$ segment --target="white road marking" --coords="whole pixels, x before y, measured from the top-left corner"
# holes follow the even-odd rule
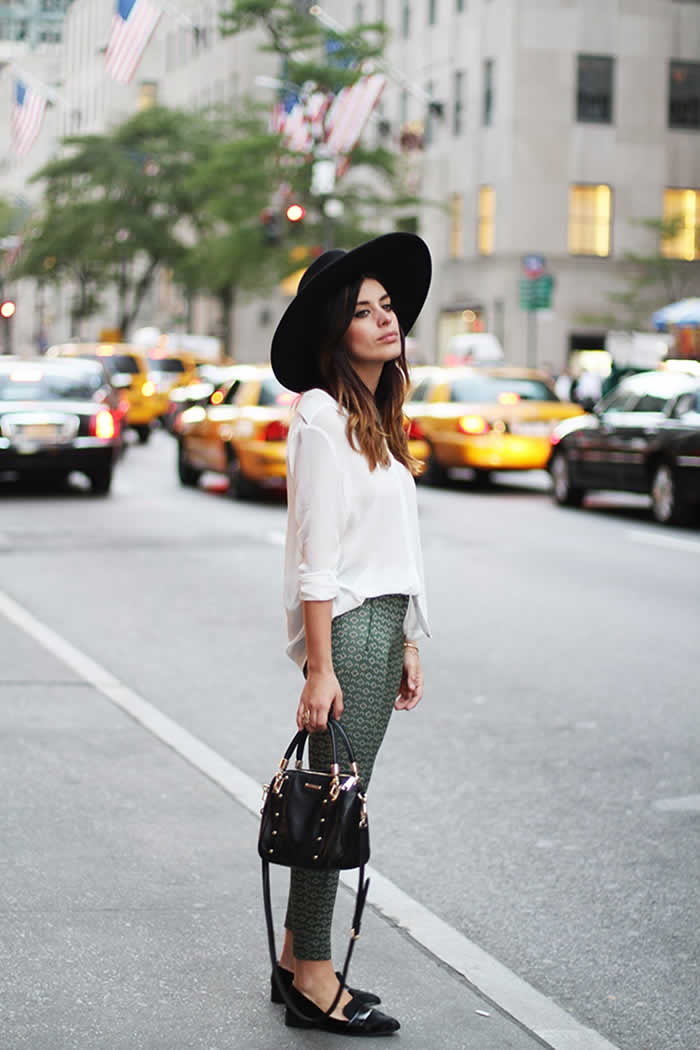
[[[554,1050],[619,1050],[595,1030],[584,1026],[482,949],[406,893],[375,869],[368,867],[371,883],[368,901],[383,915],[408,933],[412,939],[463,977],[496,1006]],[[39,620],[8,595],[0,590],[0,613],[40,644],[147,730],[211,780],[257,818],[261,803],[261,785],[120,681],[110,672]],[[354,890],[356,883],[354,872],[341,872],[341,881]]]
[[[700,554],[700,541],[654,533],[639,529],[628,529],[626,532],[627,537],[635,542],[644,544]]]
[[[675,798],[669,798],[657,800],[653,804],[654,809],[661,812],[700,812],[700,794],[693,795]]]

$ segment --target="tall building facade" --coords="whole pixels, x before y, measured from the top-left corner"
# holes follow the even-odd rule
[[[435,264],[434,284],[415,333],[422,360],[446,360],[455,336],[475,329],[494,333],[512,363],[536,363],[560,371],[572,355],[596,351],[604,345],[605,327],[591,318],[610,312],[610,294],[625,287],[628,253],[655,254],[660,244],[643,220],[674,216],[681,222],[677,237],[662,250],[695,266],[700,256],[700,4],[697,0],[359,0],[325,0],[321,12],[343,25],[379,20],[388,24],[387,81],[378,119],[369,124],[364,136],[396,149],[405,187],[423,202],[403,215],[402,226],[417,229],[430,244]],[[40,9],[52,14],[65,7],[61,44],[0,41],[0,66],[3,46],[23,49],[22,64],[56,91],[35,148],[20,161],[0,156],[0,194],[37,196],[28,178],[58,150],[63,134],[103,131],[154,102],[205,110],[211,104],[229,105],[246,92],[273,102],[275,94],[258,79],[280,74],[275,58],[258,50],[262,38],[253,33],[223,39],[218,32],[219,14],[230,6],[228,0],[183,0],[166,8],[130,85],[118,85],[104,75],[104,53],[112,17],[111,5],[99,0],[41,0]],[[236,307],[236,355],[245,360],[264,360],[285,297],[279,293]],[[532,313],[521,306],[524,257],[533,257],[554,280],[550,306]],[[142,309],[142,323],[169,326],[182,313],[182,302],[164,274]],[[55,341],[69,336],[65,295],[52,294],[47,324]],[[196,330],[216,334],[219,321],[215,305],[201,298],[190,317]],[[0,137],[8,137],[7,66],[0,73]],[[13,33],[27,32],[6,13],[24,11],[38,0],[15,0],[1,9]],[[84,337],[93,337],[105,319],[85,323]],[[18,311],[17,333],[33,311]]]
[[[644,219],[678,216],[682,225],[678,237],[662,250],[689,262],[700,259],[700,6],[697,0],[367,0],[353,5],[327,0],[323,7],[339,21],[383,19],[390,27],[389,82],[382,107],[394,144],[418,128],[423,149],[403,152],[417,192],[429,203],[417,212],[417,227],[430,243],[436,265],[434,285],[418,331],[426,358],[445,359],[453,335],[477,327],[499,336],[510,361],[524,364],[529,358],[559,371],[571,355],[603,346],[604,328],[589,318],[611,312],[610,293],[625,287],[627,253],[653,254],[659,250],[658,237],[642,224]],[[520,307],[524,256],[539,256],[554,281],[550,308],[532,313]]]

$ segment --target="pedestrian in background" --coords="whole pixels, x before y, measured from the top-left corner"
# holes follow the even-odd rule
[[[428,633],[414,476],[421,465],[410,456],[402,408],[409,387],[404,340],[421,310],[430,284],[431,262],[426,244],[414,234],[396,233],[379,237],[349,252],[327,251],[308,268],[274,335],[271,356],[273,370],[282,385],[301,394],[289,432],[287,446],[288,519],[285,558],[284,600],[288,624],[288,652],[306,676],[297,710],[297,726],[309,729],[311,768],[327,771],[331,760],[326,726],[330,711],[350,736],[365,789],[393,709],[410,710],[420,701],[424,687],[417,641]],[[339,981],[331,960],[331,926],[339,873],[292,869],[283,947],[277,975],[302,1013],[317,1018],[319,1027],[340,1034],[373,1036],[392,1033],[400,1022],[373,1007],[381,1000],[374,994],[346,988],[330,1018],[322,1018],[338,993]],[[295,1027],[305,1024],[288,1008],[285,1022]]]

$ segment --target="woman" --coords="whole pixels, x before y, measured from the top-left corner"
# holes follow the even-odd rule
[[[312,768],[327,769],[330,759],[326,729],[329,712],[341,720],[352,742],[365,788],[393,708],[410,711],[420,701],[424,687],[417,641],[428,633],[414,478],[421,465],[410,456],[401,408],[409,385],[404,341],[426,298],[432,266],[426,244],[414,234],[395,233],[379,237],[349,252],[326,251],[304,274],[297,294],[276,329],[271,352],[272,367],[283,386],[302,393],[288,436],[288,522],[285,562],[285,599],[289,637],[288,652],[307,676],[297,710],[297,726],[311,731],[310,754]],[[372,1007],[381,1000],[371,993],[346,988],[330,1018],[321,1018],[338,993],[338,978],[331,961],[330,932],[339,873],[292,869],[284,946],[276,973],[303,1014],[317,1017],[319,1026],[338,1034],[375,1035],[397,1031],[399,1022]],[[288,1008],[285,1022],[295,1027],[305,1024]],[[273,1000],[281,1000],[272,975]]]

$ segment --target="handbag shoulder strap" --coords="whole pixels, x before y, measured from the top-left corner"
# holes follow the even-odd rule
[[[369,878],[365,878],[365,864],[359,867],[355,906],[350,937],[343,967],[338,991],[331,1005],[323,1014],[323,1018],[329,1018],[339,1002],[347,977],[355,943],[359,937],[362,916],[369,886]],[[270,892],[270,866],[267,860],[262,858],[262,875],[264,906],[268,938],[268,944],[273,975],[276,974],[278,966]],[[278,981],[277,986],[287,1007],[299,1018],[310,1023],[317,1024],[320,1019],[311,1017],[301,1012],[291,999],[284,985]]]

